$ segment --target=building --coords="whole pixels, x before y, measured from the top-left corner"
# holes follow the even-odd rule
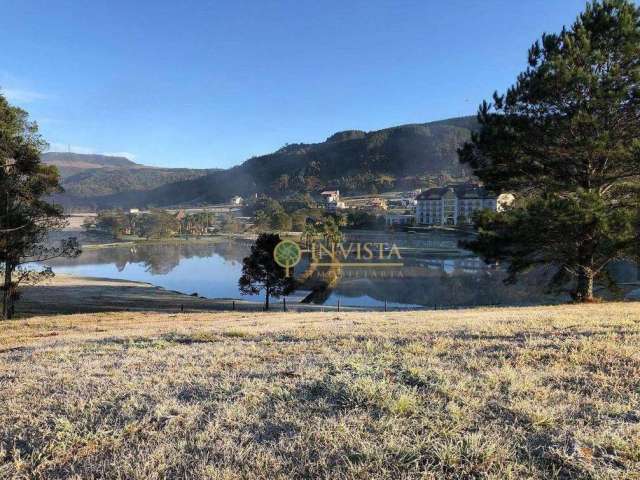
[[[243,198],[240,196],[235,196],[231,198],[230,203],[235,206],[242,206],[243,204]]]
[[[413,214],[393,213],[387,213],[385,216],[385,222],[388,227],[400,225],[412,225],[414,221],[415,216]]]
[[[495,195],[477,184],[464,184],[428,189],[416,197],[417,202],[415,218],[417,225],[468,225],[472,223],[474,211],[485,209],[496,211],[501,211],[504,207],[512,202],[514,197],[510,194]]]
[[[330,201],[332,202],[327,202],[325,205],[326,210],[330,213],[335,213],[339,210],[345,209],[346,207],[345,203],[344,202],[336,201]]]
[[[339,190],[335,190],[337,191],[324,191],[319,195],[323,196],[325,203],[328,203],[339,202],[340,196]]]
[[[386,200],[382,198],[376,197],[369,199],[368,204],[371,209],[376,210],[387,210],[388,206]]]
[[[324,198],[325,204],[325,209],[330,213],[335,213],[339,210],[346,208],[345,203],[340,201],[340,194],[338,190],[334,191],[323,191],[320,195]]]
[[[187,215],[186,214],[185,210],[181,209],[177,211],[175,215],[176,220],[181,221],[185,219]]]

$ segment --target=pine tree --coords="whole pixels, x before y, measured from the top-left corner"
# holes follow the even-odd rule
[[[46,201],[48,195],[61,191],[57,169],[41,163],[40,156],[46,144],[38,133],[37,125],[29,120],[26,112],[9,104],[0,94],[0,269],[3,275],[2,290],[2,319],[12,318],[15,301],[18,297],[17,287],[22,282],[35,282],[52,274],[51,270],[30,268],[30,264],[62,256],[74,256],[80,253],[76,239],[63,240],[59,245],[53,245],[47,240],[50,230],[62,228],[66,222],[61,208]]]
[[[295,281],[291,276],[287,276],[284,268],[276,263],[274,259],[274,250],[281,240],[278,234],[261,233],[251,248],[251,255],[243,259],[242,275],[239,280],[239,287],[242,295],[252,295],[265,291],[265,310],[269,310],[271,297],[278,297],[289,294],[295,290]]]
[[[469,246],[487,259],[508,261],[509,279],[515,280],[518,274],[538,265],[550,264],[558,268],[552,284],[563,285],[572,282],[572,294],[576,301],[593,300],[594,280],[606,274],[606,266],[615,259],[638,259],[640,202],[640,9],[628,0],[605,0],[590,3],[569,29],[564,28],[560,34],[545,34],[529,50],[529,65],[505,95],[494,94],[492,103],[482,103],[478,115],[480,129],[459,152],[461,161],[471,166],[489,189],[516,193],[517,202],[502,213],[485,213],[476,218],[480,236]]]

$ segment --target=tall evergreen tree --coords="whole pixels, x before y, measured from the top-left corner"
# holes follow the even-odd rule
[[[470,246],[487,259],[508,261],[511,280],[515,280],[518,274],[537,265],[550,264],[558,268],[552,283],[562,286],[572,280],[572,293],[576,301],[592,301],[594,280],[606,274],[606,267],[611,261],[624,258],[638,260],[640,207],[640,9],[629,0],[606,0],[591,2],[570,28],[565,28],[558,34],[545,34],[529,50],[529,65],[505,95],[494,94],[492,104],[485,102],[480,106],[478,117],[481,128],[459,152],[461,161],[471,166],[486,186],[495,191],[512,191],[518,199],[512,207],[501,213],[484,213],[476,220],[480,235]]]
[[[27,266],[33,262],[45,261],[58,256],[73,256],[79,253],[78,245],[74,238],[63,241],[58,245],[53,245],[48,242],[48,234],[51,230],[63,227],[66,222],[61,208],[45,201],[46,196],[61,191],[56,168],[42,164],[39,157],[46,145],[38,133],[37,125],[29,120],[26,112],[9,104],[4,97],[0,94],[0,268],[3,277],[2,288],[2,309],[0,316],[5,319],[11,318],[14,308],[14,302],[18,298],[17,287],[19,283],[27,281],[34,282],[51,274],[50,269],[38,270]]]

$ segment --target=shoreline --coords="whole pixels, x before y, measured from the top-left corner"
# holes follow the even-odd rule
[[[263,302],[230,298],[219,298],[211,299],[171,290],[149,283],[139,281],[60,274],[56,274],[55,278],[37,285],[25,286],[22,290],[22,296],[16,306],[17,319],[30,316],[128,311],[135,312],[153,312],[188,313],[226,311],[263,311]],[[311,312],[334,311],[337,307],[309,304],[291,303],[287,302],[287,311]],[[279,300],[272,303],[271,311],[282,311],[283,305]],[[358,311],[367,310],[376,310],[359,307],[342,307],[342,310]]]
[[[118,312],[196,313],[214,312],[264,312],[264,302],[230,298],[217,298],[211,299],[164,288],[147,282],[119,279],[82,276],[67,274],[56,274],[55,278],[37,285],[25,286],[21,291],[22,295],[16,306],[16,320],[38,316]],[[339,309],[336,305],[322,305],[301,303],[288,300],[286,304],[287,312],[315,313],[328,312],[363,312],[378,313],[386,311],[381,307],[353,306],[341,305]],[[388,311],[397,313],[408,312],[460,311],[508,308],[560,307],[571,303],[560,303],[554,304],[524,305],[444,306],[440,309],[422,308],[403,308],[389,307]],[[279,299],[271,303],[270,312],[282,312],[284,305]],[[622,303],[634,303],[635,297],[620,301]]]

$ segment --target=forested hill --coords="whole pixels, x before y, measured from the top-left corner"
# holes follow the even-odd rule
[[[165,184],[153,189],[142,191],[131,190],[100,196],[92,196],[91,203],[98,207],[136,207],[199,204],[224,202],[234,195],[246,196],[256,193],[266,193],[272,196],[286,195],[297,192],[314,193],[326,188],[337,188],[346,193],[381,191],[397,188],[411,188],[423,176],[443,174],[459,175],[464,173],[458,161],[457,150],[470,136],[471,131],[477,126],[475,117],[463,117],[423,124],[411,124],[369,132],[350,130],[333,134],[324,142],[313,144],[290,144],[273,153],[251,158],[240,165],[227,170],[218,170],[197,178]],[[62,204],[78,204],[81,198],[63,199]]]
[[[100,169],[114,169],[143,167],[125,157],[94,154],[86,154],[59,152],[47,152],[42,155],[42,161],[47,164],[55,165],[58,169],[62,177],[65,178],[87,170]]]
[[[65,190],[64,194],[55,196],[55,200],[68,207],[87,208],[91,209],[104,205],[108,207],[112,205],[102,203],[102,198],[115,197],[132,194],[139,195],[167,184],[194,179],[211,173],[216,170],[150,167],[138,164],[124,157],[103,155],[54,152],[49,152],[42,155],[43,162],[57,167],[62,179],[62,185]]]

